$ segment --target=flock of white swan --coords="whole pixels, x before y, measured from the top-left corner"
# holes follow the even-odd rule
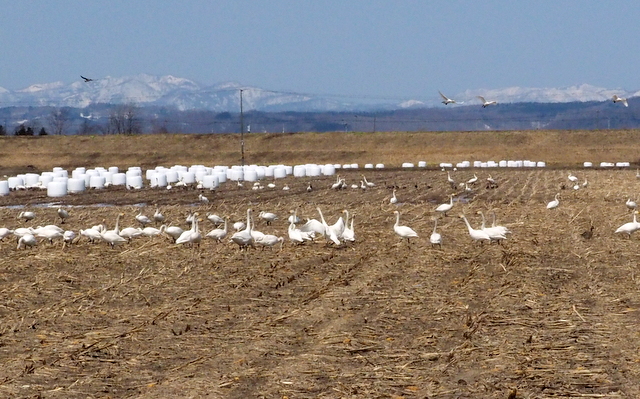
[[[137,226],[120,228],[122,213],[117,214],[113,229],[108,229],[104,223],[88,227],[79,231],[67,230],[55,224],[34,227],[0,228],[0,241],[4,241],[7,237],[14,236],[17,242],[17,249],[33,247],[45,241],[51,244],[59,240],[65,246],[77,243],[83,239],[91,243],[103,242],[112,247],[131,242],[135,239],[164,236],[177,245],[198,246],[204,240],[212,240],[218,243],[234,243],[241,249],[278,246],[282,248],[286,240],[283,236],[262,233],[256,228],[253,209],[246,209],[246,221],[229,222],[229,218],[208,213],[203,217],[214,226],[209,232],[201,232],[203,219],[198,213],[191,213],[184,222],[188,227],[184,228],[166,223],[164,216],[158,207],[152,216],[144,215],[141,209],[135,217]],[[303,223],[295,210],[291,210],[287,220],[287,240],[294,245],[323,240],[329,245],[342,246],[356,241],[354,217],[345,209],[332,225],[327,222],[320,208],[316,207],[319,219],[308,219]],[[512,233],[507,227],[496,224],[495,212],[490,226],[486,225],[485,215],[480,210],[482,225],[475,229],[464,214],[459,215],[473,241],[479,242],[502,243]],[[408,243],[420,236],[413,228],[400,224],[401,214],[395,209],[393,230],[398,237]],[[637,218],[637,203],[630,198],[626,202],[626,206],[633,211],[633,221],[624,224],[614,231],[629,236],[640,228]],[[338,175],[335,182],[330,185],[331,189],[367,189],[377,187],[363,175],[360,184],[349,185]],[[469,191],[480,182],[477,174],[463,182],[456,182],[447,171],[447,182],[453,188]],[[435,214],[445,218],[454,207],[454,195],[450,194],[448,201],[434,207]],[[438,231],[438,217],[428,240],[432,247],[442,247],[444,237]],[[268,226],[281,219],[274,212],[260,211],[256,216]],[[567,177],[572,190],[586,189],[589,184],[586,178],[582,181],[570,173]],[[36,220],[35,211],[22,211],[16,217],[26,223]],[[56,213],[62,225],[70,216],[69,210],[59,206]],[[560,207],[560,193],[545,206],[549,211]],[[498,182],[489,174],[486,178],[486,188],[498,188]],[[400,204],[394,187],[389,204]],[[208,205],[209,201],[203,194],[199,194],[198,201]],[[306,191],[312,191],[313,187],[309,183]],[[283,190],[289,189],[285,184]],[[640,179],[640,171],[636,177]]]

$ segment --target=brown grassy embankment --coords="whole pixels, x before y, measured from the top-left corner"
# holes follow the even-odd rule
[[[640,142],[640,130],[624,130],[620,131],[533,131],[511,132],[413,132],[257,134],[245,134],[245,158],[247,163],[263,164],[284,163],[292,164],[312,162],[319,163],[383,163],[389,166],[398,166],[402,163],[423,160],[431,163],[482,160],[520,159],[541,160],[556,166],[574,166],[584,161],[599,162],[636,161]],[[67,168],[105,166],[131,166],[152,167],[163,165],[202,163],[206,165],[221,164],[240,164],[240,136],[236,134],[218,134],[214,135],[156,135],[120,136],[0,137],[0,170],[3,174],[25,172],[30,164],[37,171],[47,170],[55,166]]]

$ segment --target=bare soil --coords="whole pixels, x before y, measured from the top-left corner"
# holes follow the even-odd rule
[[[281,217],[271,227],[256,218],[256,230],[286,237],[283,249],[240,251],[235,244],[204,240],[199,248],[181,247],[164,238],[140,238],[113,250],[104,243],[92,244],[83,239],[73,245],[40,243],[36,248],[17,250],[15,240],[7,237],[0,245],[0,397],[12,398],[483,398],[640,398],[640,302],[638,270],[638,239],[613,234],[617,227],[633,219],[624,202],[639,189],[634,170],[465,170],[451,174],[460,183],[477,174],[480,182],[471,193],[451,189],[440,170],[365,170],[341,172],[349,184],[359,183],[361,172],[377,185],[372,189],[330,190],[335,177],[313,179],[314,191],[306,192],[308,178],[276,180],[277,189],[252,190],[227,184],[214,193],[205,192],[210,204],[197,202],[198,190],[127,190],[112,188],[63,197],[58,202],[69,207],[71,216],[63,227],[77,231],[105,221],[112,229],[117,213],[125,213],[120,226],[136,226],[135,216],[140,210],[150,217],[158,206],[169,222],[185,227],[185,215],[196,210],[203,219],[208,212],[230,217],[230,221],[245,220],[246,209],[272,211]],[[355,217],[356,243],[335,247],[322,240],[296,247],[287,241],[287,217],[294,208],[302,218],[318,218],[317,206],[332,224],[345,208]],[[57,222],[56,205],[40,191],[20,191],[0,198],[0,227],[38,226]],[[459,214],[464,213],[477,228],[480,211],[495,211],[499,222],[513,232],[503,245],[473,243]],[[394,210],[401,212],[401,223],[412,227],[421,236],[408,244],[393,233]],[[444,242],[442,248],[432,248],[428,240],[436,216]],[[446,216],[436,215],[433,209],[454,193],[455,206]],[[567,179],[570,172],[589,182],[588,188],[572,190]],[[36,211],[36,218],[28,224],[16,218],[25,209]],[[545,207],[560,192],[560,207],[550,211]],[[495,189],[485,187],[488,172],[499,182]],[[398,205],[390,205],[391,188],[397,187]],[[203,234],[214,227],[205,219],[201,224]],[[594,225],[592,238],[581,235]]]

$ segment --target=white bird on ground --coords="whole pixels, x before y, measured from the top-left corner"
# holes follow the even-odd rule
[[[398,211],[394,211],[396,217],[396,221],[394,225],[394,232],[403,239],[406,238],[409,245],[410,241],[410,238],[417,238],[418,234],[414,230],[407,226],[399,225],[400,218],[400,214]]]
[[[62,238],[64,233],[56,229],[48,228],[50,229],[44,228],[40,228],[42,229],[38,229],[38,231],[36,234],[37,237],[42,238],[48,240],[50,244],[53,244],[53,240],[57,238]]]
[[[478,179],[478,178],[475,173],[474,174],[473,178],[470,178],[467,182],[468,184],[472,184],[472,185],[476,183]]]
[[[111,232],[116,233],[114,234],[119,235],[120,231],[119,226],[119,221],[121,216],[125,216],[123,215],[125,214],[121,213],[117,215],[116,220],[115,226],[113,230],[107,230],[103,228],[100,232],[101,234],[108,231]]]
[[[175,243],[176,240],[181,236],[184,231],[183,229],[177,226],[167,226],[165,229],[164,233],[171,237]]]
[[[492,101],[488,101],[482,96],[475,96],[483,103],[482,106],[483,108],[487,108],[485,107],[492,105],[497,105],[497,101],[493,100]]]
[[[629,198],[626,202],[625,204],[629,210],[635,210],[637,207],[637,203]]]
[[[315,235],[325,235],[325,230],[324,226],[321,222],[316,219],[308,219],[306,223],[298,229],[302,232],[310,234],[312,238],[315,238]]]
[[[103,240],[109,244],[113,249],[117,245],[118,245],[128,242],[126,241],[128,240],[121,236],[113,230],[108,230],[100,233],[101,235],[102,240]]]
[[[636,216],[638,212],[634,210],[633,215],[633,221],[624,224],[617,229],[616,228],[615,233],[622,233],[627,234],[629,239],[631,238],[631,234],[637,230],[640,229],[640,224],[638,224]]]
[[[159,208],[156,208],[156,210],[153,216],[154,221],[157,223],[163,223],[165,219],[164,215],[159,211]]]
[[[247,226],[248,225],[241,221],[236,221],[238,222],[233,223],[233,227],[235,231],[239,231],[244,230]]]
[[[261,245],[263,250],[266,247],[272,248],[276,244],[280,243],[280,249],[282,249],[284,238],[269,234],[265,234],[267,235],[263,235],[260,237],[255,239],[256,244]]]
[[[396,190],[394,187],[393,191],[392,196],[389,201],[392,204],[397,204],[398,200],[396,196]]]
[[[33,229],[29,227],[26,228],[17,228],[13,230],[13,234],[17,237],[21,237],[27,234],[35,235],[34,229]]]
[[[135,238],[139,237],[143,235],[143,232],[141,228],[127,227],[123,229],[119,232],[120,236],[130,241],[134,238]]]
[[[271,183],[267,184],[267,187],[271,189],[275,189],[276,188],[276,184],[274,183]]]
[[[457,186],[456,182],[452,179],[449,172],[447,170],[447,180],[451,187],[455,189]]]
[[[453,206],[453,195],[450,195],[450,202],[441,204],[435,209],[436,212],[440,212],[444,214],[444,216],[447,216],[447,212],[451,210]]]
[[[58,216],[61,218],[61,224],[64,224],[66,219],[70,216],[69,215],[68,211],[62,208],[58,208],[57,211]]]
[[[452,104],[456,104],[456,101],[445,96],[442,92],[438,91],[443,100],[442,103],[445,105]]]
[[[317,211],[319,212],[322,224],[324,228],[324,235],[325,239],[332,242],[337,245],[340,245],[339,237],[340,237],[344,228],[344,222],[341,216],[336,224],[329,226],[323,216],[321,209],[317,206]]]
[[[166,225],[161,225],[159,229],[158,228],[150,227],[145,227],[145,228],[141,230],[143,236],[148,237],[155,237],[160,235],[165,231],[166,227]]]
[[[189,213],[186,218],[185,220],[188,225],[191,226],[193,223],[195,216],[194,218],[194,213]]]
[[[18,219],[23,219],[26,221],[24,222],[31,220],[35,218],[35,213],[31,211],[23,211],[18,215]]]
[[[306,191],[309,192],[313,191],[313,188],[311,182],[309,182],[307,187]]]
[[[331,188],[334,189],[338,190],[343,188],[344,180],[345,179],[339,179],[336,183],[332,184]]]
[[[297,216],[297,212],[292,210],[290,211],[291,215],[287,219],[289,223],[297,224],[301,223],[301,219],[298,217]]]
[[[63,234],[63,239],[64,243],[73,243],[73,241],[76,237],[76,233],[75,232],[70,230],[66,230]]]
[[[97,240],[99,240],[102,238],[100,232],[100,231],[91,228],[89,229],[84,230],[80,229],[80,235],[83,236],[87,237],[90,242],[93,243]]]
[[[288,230],[289,240],[295,244],[301,244],[305,241],[311,241],[312,237],[307,232],[303,232],[299,229],[297,229],[294,223],[290,223]]]
[[[22,236],[21,236],[18,241],[17,249],[19,249],[24,245],[25,249],[28,245],[28,247],[32,247],[36,245],[37,245],[37,241],[34,235],[30,234],[26,234]]]
[[[430,242],[432,246],[438,245],[441,249],[442,245],[442,236],[437,231],[436,232],[438,219],[437,218],[435,219],[434,228],[432,233],[430,236]]]
[[[209,203],[209,199],[205,196],[201,194],[200,193],[198,197],[200,202],[205,203]]]
[[[486,222],[484,214],[482,211],[478,211],[482,218],[482,224],[480,230],[488,234],[492,242],[496,242],[501,243],[501,241],[506,239],[502,228],[488,227],[485,226]]]
[[[480,241],[481,243],[484,241],[491,241],[491,239],[488,233],[482,230],[480,230],[472,228],[469,222],[466,217],[462,214],[461,213],[460,218],[462,218],[466,225],[470,236],[474,241]]]
[[[625,107],[628,107],[628,103],[626,98],[619,97],[618,95],[613,95],[612,100],[615,103],[621,102]]]
[[[178,238],[175,243],[179,245],[182,244],[198,244],[199,245],[202,239],[202,236],[199,230],[198,224],[199,220],[197,217],[197,212],[193,215],[195,215],[192,225],[191,229],[183,232]]]
[[[247,211],[247,220],[245,229],[238,231],[232,235],[231,240],[238,245],[241,249],[248,248],[248,246],[255,247],[254,243],[254,239],[251,233],[251,214],[252,210],[249,208]]]
[[[274,221],[278,219],[277,215],[273,214],[275,213],[260,211],[258,216],[262,219],[265,220],[267,225],[269,225]]]
[[[142,214],[142,210],[140,210],[139,214],[135,216],[136,220],[141,224],[143,228],[147,226],[146,225],[151,223],[151,219],[145,215]]]
[[[575,176],[571,174],[570,175],[569,173],[568,178],[571,182],[576,183],[578,182],[578,178]]]
[[[222,228],[217,228],[212,230],[204,236],[207,238],[211,238],[214,239],[218,242],[220,242],[226,237],[228,232],[227,229],[227,221],[228,220],[224,219],[224,227]]]
[[[345,241],[355,242],[355,233],[353,228],[354,222],[354,218],[352,215],[350,219],[350,216],[348,210],[344,209],[342,213],[345,213],[344,226],[345,224],[342,234],[342,239]],[[349,223],[350,221],[350,225],[349,227]]]
[[[216,214],[213,214],[207,213],[206,216],[209,221],[216,225],[220,224],[225,223],[226,219],[224,219]]]
[[[370,187],[375,187],[375,183],[371,182],[368,181],[364,175],[362,175],[364,183],[367,185],[365,186],[372,188]]]
[[[583,182],[582,187],[584,188],[588,187],[588,183],[589,184],[585,176],[585,181]]]
[[[553,209],[557,207],[558,207],[559,203],[559,198],[558,200],[559,193],[557,193],[552,201],[549,202],[546,207],[548,209]]]
[[[1,241],[6,237],[9,235],[13,234],[13,230],[3,227],[4,228],[0,228],[0,241]]]
[[[285,184],[282,189],[284,191],[289,191],[290,189],[291,188],[287,185],[289,184]]]

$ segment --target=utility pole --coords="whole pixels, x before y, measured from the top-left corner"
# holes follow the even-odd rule
[[[240,119],[241,141],[241,164],[243,168],[245,164],[244,145],[244,133],[243,112],[243,100],[242,95],[243,89],[240,89]]]

